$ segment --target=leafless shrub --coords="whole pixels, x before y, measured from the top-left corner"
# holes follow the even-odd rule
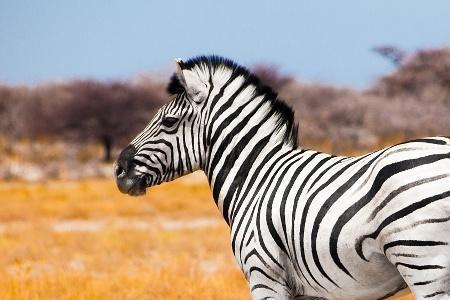
[[[327,140],[331,142],[333,151],[340,152],[345,148],[372,149],[389,136],[401,136],[406,138],[425,135],[450,135],[450,66],[450,52],[446,48],[421,51],[407,59],[395,72],[380,79],[375,86],[366,91],[361,91],[318,84],[307,84],[293,81],[281,90],[281,97],[287,100],[296,109],[300,122],[300,136],[305,143],[316,140]]]
[[[372,92],[385,97],[402,96],[410,96],[420,100],[435,103],[439,101],[444,101],[449,103],[450,99],[450,48],[441,48],[437,49],[422,50],[413,55],[402,64],[400,65],[398,70],[388,75],[381,78],[372,89]]]
[[[294,82],[281,91],[281,97],[285,99],[292,105],[296,112],[299,120],[301,144],[304,145],[316,141],[328,141],[332,143],[332,150],[339,153],[344,147],[363,148],[369,147],[377,142],[376,133],[371,125],[374,121],[373,111],[368,111],[366,107],[368,99],[364,98],[359,92],[350,89],[334,87],[316,84],[306,84]]]
[[[326,143],[333,152],[340,153],[347,149],[368,150],[375,149],[389,136],[400,136],[405,138],[423,135],[450,135],[450,49],[438,49],[424,50],[401,60],[397,70],[382,78],[370,89],[363,91],[314,83],[307,84],[280,73],[276,67],[269,65],[258,65],[251,69],[260,78],[263,84],[270,86],[295,109],[299,121],[301,142],[301,146],[315,146]],[[33,88],[0,86],[0,135],[13,141],[22,137],[32,140],[41,138],[80,144],[89,142],[102,143],[104,150],[104,160],[111,160],[111,150],[114,145],[122,146],[146,125],[155,111],[167,98],[165,91],[165,83],[147,77],[134,82],[102,82],[91,80],[79,80],[63,83],[42,85]],[[390,53],[390,49],[385,49],[381,52]]]
[[[372,48],[373,51],[378,54],[384,57],[390,61],[396,66],[400,65],[404,60],[407,54],[405,51],[395,46],[387,45],[383,46],[380,46]]]
[[[2,135],[9,138],[20,137],[29,139],[46,138],[57,140],[65,140],[69,139],[82,143],[94,141],[103,144],[105,152],[104,159],[111,160],[111,151],[114,143],[128,143],[132,137],[144,127],[156,109],[160,107],[166,98],[164,87],[160,84],[135,85],[122,82],[101,82],[89,80],[79,80],[61,84],[49,84],[32,88],[0,87],[0,128]]]
[[[65,91],[71,95],[55,111],[58,123],[54,125],[60,135],[72,138],[81,141],[96,141],[101,143],[105,150],[105,161],[111,160],[111,151],[115,142],[124,143],[129,142],[131,137],[144,127],[154,112],[164,102],[164,93],[161,87],[148,86],[144,88],[133,86],[123,82],[102,83],[93,81],[75,81],[64,87]]]
[[[23,135],[26,130],[26,128],[21,121],[22,113],[29,98],[30,92],[28,88],[22,87],[11,88],[6,86],[0,86],[0,134],[4,137],[14,140],[18,138]]]
[[[259,64],[251,68],[251,72],[257,76],[260,80],[262,84],[271,87],[274,91],[279,92],[287,85],[295,79],[290,76],[281,74],[279,71],[277,66],[273,65],[267,65]]]

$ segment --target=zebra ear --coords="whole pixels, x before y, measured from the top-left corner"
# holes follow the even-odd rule
[[[185,66],[181,59],[176,59],[177,70],[176,73],[179,80],[185,89],[189,98],[193,101],[198,104],[202,102],[206,99],[207,93],[207,88],[206,84],[201,81],[200,78],[196,72],[185,68]]]
[[[183,70],[185,67],[184,63],[182,62],[181,58],[175,58],[176,66],[176,73],[179,80],[183,83],[185,83],[183,74]]]

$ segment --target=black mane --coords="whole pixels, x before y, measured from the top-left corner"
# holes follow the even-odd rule
[[[262,84],[258,77],[253,74],[246,68],[229,59],[214,55],[209,56],[198,56],[183,62],[184,68],[191,69],[196,66],[204,65],[213,73],[218,68],[224,66],[232,70],[234,77],[241,76],[245,78],[244,84],[252,84],[255,88],[255,93],[261,95],[265,95],[264,100],[270,102],[271,106],[271,110],[269,114],[274,115],[278,117],[276,131],[280,130],[285,124],[286,128],[286,132],[284,138],[285,143],[297,148],[298,144],[297,145],[298,126],[295,122],[294,113],[293,109],[286,103],[277,97],[277,93],[272,90],[269,86]],[[167,87],[167,92],[173,95],[178,94],[184,91],[184,89],[177,76],[173,74]]]

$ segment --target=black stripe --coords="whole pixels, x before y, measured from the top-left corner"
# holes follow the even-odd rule
[[[269,141],[271,136],[269,135],[262,139],[254,146],[252,150],[242,163],[239,169],[234,177],[232,182],[223,200],[223,214],[226,222],[230,225],[229,219],[233,211],[229,211],[229,207],[236,192],[239,195],[245,180],[245,178],[253,166],[254,162],[263,149],[265,148]],[[227,176],[229,171],[217,175],[220,176]],[[242,199],[236,198],[235,203],[233,203],[233,208],[235,204],[236,206],[236,202],[242,201]],[[229,161],[234,161],[230,156],[226,159]],[[237,146],[236,149],[240,149]]]
[[[349,168],[353,165],[361,160],[366,157],[361,157],[354,160],[346,165],[338,171],[330,178],[312,193],[310,197],[307,200],[304,208],[300,226],[300,240],[301,246],[300,246],[302,258],[304,264],[309,274],[312,276],[306,261],[305,250],[304,243],[305,236],[304,234],[306,222],[306,217],[313,200],[319,192],[326,188]],[[331,282],[335,285],[339,287],[325,272],[320,264],[316,258],[314,261],[316,265],[324,276]],[[381,152],[371,160],[369,164],[366,164],[360,171],[370,164],[384,152]],[[338,265],[340,268],[350,276],[350,274],[341,263],[342,267]],[[359,175],[359,171],[353,176]],[[330,198],[326,201],[331,201]],[[314,234],[314,232],[311,233]]]
[[[418,202],[412,204],[394,213],[381,222],[377,229],[371,234],[364,236],[363,239],[368,238],[376,239],[382,230],[391,223],[396,221],[414,212],[419,209],[424,207],[436,201],[450,197],[450,191],[448,191],[443,193],[426,198]]]
[[[267,178],[259,175],[262,169],[275,154],[282,148],[282,144],[279,144],[272,149],[264,158],[260,164],[257,167],[252,176],[248,182],[247,187],[244,191],[244,194],[240,198],[239,193],[243,190],[239,190],[236,198],[245,199],[252,188],[257,179],[261,179],[256,190],[257,192],[261,187]],[[231,219],[232,223],[244,201],[238,201],[237,205],[235,209],[233,209],[233,215]],[[278,161],[274,161],[268,170],[270,171],[275,165]],[[251,203],[250,202],[246,207],[245,211],[246,213]],[[283,157],[289,153],[287,153],[281,156]],[[239,223],[238,228],[239,228],[241,223]]]
[[[256,266],[252,266],[251,268],[250,266],[249,272],[250,274],[254,272],[257,272],[261,274],[267,278],[268,279],[275,282],[280,285],[284,286],[285,285],[281,282],[272,277],[268,274],[267,275],[266,271]]]
[[[303,153],[299,152],[293,154],[293,156],[288,159],[293,161],[289,162],[287,161],[283,164],[284,170],[280,175],[279,172],[282,166],[279,167],[272,177],[261,197],[262,199],[266,199],[267,192],[271,188],[272,192],[267,199],[266,212],[266,220],[269,232],[277,245],[286,255],[290,257],[287,251],[285,246],[282,241],[273,223],[272,216],[273,201],[277,192],[279,192],[279,187],[285,176],[294,163],[298,162],[298,157]],[[272,180],[276,177],[274,176],[278,176],[278,180],[275,184],[275,186],[271,187],[272,183]]]
[[[234,102],[235,98],[240,95],[241,92],[249,86],[248,84],[242,84],[226,101],[215,113],[215,114],[210,116],[208,124],[209,128],[208,129],[208,141],[211,139],[212,129],[215,124],[217,120],[225,111],[231,107]],[[254,98],[254,96],[246,103],[246,105],[251,102]],[[212,106],[211,107],[210,111],[212,112],[215,106],[216,105]],[[221,132],[223,130],[216,130],[217,133],[217,131]],[[231,117],[229,116],[228,115],[227,119]]]
[[[184,167],[183,162],[181,158],[182,156],[181,152],[180,141],[179,137],[176,137],[176,141],[178,154],[178,165],[177,174],[182,174]]]
[[[192,151],[190,151],[188,150],[186,141],[185,136],[186,138],[185,129],[185,125],[183,122],[183,130],[182,134],[183,140],[183,147],[185,155],[186,165],[187,170],[185,171],[192,172],[193,172],[193,170],[190,156],[189,155],[190,152],[194,153],[195,152],[193,148]],[[184,174],[179,174],[182,175]]]
[[[433,241],[413,240],[399,240],[391,242],[385,244],[383,248],[384,255],[386,252],[389,248],[400,246],[416,247],[431,246],[435,246],[446,245],[449,243],[438,241]]]
[[[267,248],[264,241],[263,236],[261,232],[261,224],[262,204],[264,203],[264,199],[260,197],[259,204],[259,205],[256,217],[257,217],[256,222],[256,227],[258,231],[259,243],[262,249],[271,260],[282,270],[284,270],[284,268],[272,254]],[[271,185],[274,178],[280,170],[281,168],[285,166],[286,162],[290,160],[293,157],[289,157],[284,161],[278,160],[281,161],[281,162],[279,166],[275,171],[269,180],[270,181],[267,183],[267,187]]]
[[[431,138],[423,138],[421,139],[417,139],[411,140],[405,143],[419,142],[426,143],[428,143],[442,145],[446,145],[447,143],[445,141]]]
[[[218,101],[223,95],[226,88],[236,77],[237,79],[237,75],[233,74],[232,74],[228,81],[224,84],[216,95],[211,102],[210,107],[210,112],[212,112]],[[208,129],[206,137],[206,145],[209,146],[210,144],[209,142],[211,137],[211,133],[214,122],[214,118],[215,116],[210,115],[206,123],[208,124]],[[227,102],[232,102],[234,98],[235,98],[237,94],[236,93],[241,89],[243,85],[241,85],[235,93],[230,97],[232,99],[227,99]]]
[[[299,201],[299,198],[310,179],[325,162],[334,157],[335,156],[327,156],[319,161],[306,176],[298,189],[296,194],[294,198],[294,202],[291,219],[292,226],[294,227],[295,221],[297,214],[296,212]],[[300,172],[317,156],[323,153],[319,152],[316,152],[313,154],[298,167],[295,173],[296,175],[292,177],[295,180]],[[295,231],[291,229],[291,241],[293,249],[295,262],[299,262],[298,261],[297,251],[295,251]],[[298,263],[296,265],[300,271],[302,275],[310,286],[311,286],[310,282],[304,274]],[[309,272],[310,275],[316,283],[318,283],[311,273]],[[335,163],[331,164],[335,166]],[[295,181],[291,181],[292,184]],[[299,241],[302,241],[301,237]]]
[[[262,169],[273,156],[281,149],[282,145],[280,144],[274,147],[265,157],[262,162],[257,168],[254,172],[246,188],[242,197],[237,196],[241,199],[245,199],[252,188],[254,184],[257,179],[261,179],[256,190],[258,191],[264,183],[267,177],[263,176],[258,176]],[[248,209],[253,205],[253,208],[250,217],[249,222],[247,222],[244,232],[248,232],[247,231],[250,225],[250,221],[253,217],[254,211],[258,202],[249,201],[247,205],[244,210],[243,215],[244,216],[248,213]],[[236,208],[233,212],[233,217],[230,222],[233,222],[243,202],[240,200]],[[238,232],[237,230],[232,239],[232,248],[233,252],[235,251],[236,239]],[[243,216],[239,220],[238,224],[236,228],[240,229],[244,220]],[[242,260],[242,253],[243,243],[240,244],[239,255],[241,262]],[[268,170],[272,170],[278,161],[276,160],[271,165]],[[285,153],[278,159],[281,159],[289,153]]]
[[[256,199],[258,200],[254,202],[256,203],[250,202],[249,206],[251,204],[253,204],[253,208],[251,210],[250,215],[246,224],[245,227],[243,234],[243,238],[240,240],[239,255],[239,260],[242,261],[242,257],[243,251],[242,253],[243,245],[243,241],[245,237],[245,236],[248,232],[249,227],[253,220],[254,213],[256,209],[257,205],[256,204],[258,203],[259,199]],[[233,236],[233,240],[232,242],[233,248],[232,246],[233,254],[235,254],[235,252],[234,245],[237,239],[238,231],[236,231]],[[251,233],[254,234],[254,230],[252,228]],[[244,218],[241,218],[240,222],[242,222]],[[237,229],[240,230],[240,228]],[[247,206],[246,209],[248,208]]]
[[[227,87],[240,75],[236,73],[232,73],[230,77],[227,81],[221,88],[218,94],[216,94],[216,95],[211,102],[211,108],[215,106],[220,98],[222,97],[226,88]],[[211,79],[211,84],[212,82],[212,77]]]
[[[418,221],[413,223],[412,226],[415,226],[423,224],[432,224],[446,222],[450,221],[450,217],[445,217],[447,218],[440,218],[426,219]]]
[[[286,211],[285,211],[289,193],[290,193],[295,182],[299,175],[304,169],[305,166],[315,157],[320,153],[317,152],[311,155],[295,169],[295,170],[289,181],[288,185],[286,187],[282,197],[282,201],[280,207],[280,218],[282,226],[287,247],[289,248],[289,244],[287,235],[286,216]],[[319,162],[315,167],[310,173],[311,174],[315,172],[314,169],[318,166],[324,163],[331,157],[327,157]],[[292,223],[293,225],[295,218],[295,214],[293,214]],[[305,180],[301,183],[306,183],[308,180]],[[300,153],[306,152],[303,149]],[[294,241],[292,244],[294,248]]]
[[[403,253],[393,253],[390,255],[397,257],[405,257],[416,258],[419,256],[415,254]]]
[[[252,240],[254,236],[254,232],[252,229],[250,236],[248,238],[246,244],[245,242],[245,246],[248,246],[249,244]]]
[[[213,146],[215,142],[219,140],[219,134],[223,134],[223,128],[216,131],[211,141],[211,145],[209,151],[209,157],[213,159],[208,165],[208,171],[207,173],[209,182],[211,183],[214,170],[216,166],[220,160],[223,156],[223,154],[227,147],[229,147],[232,140],[248,123],[252,116],[260,109],[264,102],[260,102],[259,104],[252,109],[251,113],[247,114],[226,136],[220,139],[220,144],[215,153],[212,153]],[[242,111],[239,108],[231,115],[234,120]],[[264,122],[268,120],[267,115],[264,119]],[[230,125],[225,120],[224,123],[227,123],[226,126]],[[217,204],[217,198],[213,198],[216,200]],[[244,106],[248,104],[247,102]],[[224,125],[222,123],[220,126]]]
[[[445,292],[443,291],[437,291],[439,292],[435,292],[424,296],[424,298],[429,298],[439,295],[445,294]]]
[[[416,265],[404,263],[399,262],[395,264],[396,267],[401,266],[411,269],[420,270],[437,269],[444,269],[445,267],[438,265]]]
[[[308,192],[311,191],[311,190],[320,179],[326,174],[328,174],[329,170],[335,166],[339,164],[345,159],[347,159],[347,156],[336,161],[321,172],[314,180],[311,184],[308,189]],[[328,158],[333,158],[336,156],[332,155]]]
[[[420,286],[427,285],[436,281],[437,280],[431,280],[427,281],[417,282],[412,285],[416,286]]]
[[[255,135],[263,124],[268,120],[267,116],[248,131],[245,135],[232,149],[224,161],[228,164],[222,167],[215,178],[213,189],[213,197],[217,205],[220,191],[225,181],[235,162],[245,147]],[[212,177],[215,169],[227,147],[230,147],[231,140],[245,127],[252,115],[251,113],[238,124],[233,129],[221,142],[216,152],[209,168],[208,177],[210,183],[212,183]],[[224,212],[224,216],[228,224],[228,215]],[[252,111],[255,112],[259,109],[259,105]]]
[[[197,152],[195,148],[195,141],[194,126],[192,125],[190,127],[190,131],[192,147],[192,153],[196,162],[198,162],[196,152]],[[196,118],[196,116],[195,115],[194,120],[193,119],[192,123],[193,124]],[[199,151],[200,153],[200,148]]]
[[[333,204],[347,191],[351,188],[372,165],[384,152],[380,152],[368,162],[366,163],[355,173],[328,198],[321,206],[314,221],[312,229],[311,240],[311,249],[314,261],[320,271],[323,275],[337,286],[338,286],[326,273],[322,266],[321,266],[317,251],[317,237],[320,225],[325,216],[328,212]],[[337,266],[349,276],[353,278],[349,271],[343,265],[339,259],[339,265],[337,262]],[[331,233],[330,240],[334,239],[333,233],[332,235]],[[337,254],[337,243],[334,250]],[[330,247],[330,252],[332,252],[331,249],[331,244]]]
[[[151,156],[143,153],[140,153],[135,155],[134,159],[139,162],[141,166],[148,166],[141,162],[137,159],[140,157],[142,157],[153,163],[155,162],[152,160]],[[167,168],[165,165],[157,155],[152,155],[153,158],[154,157],[155,157],[162,169],[162,172],[165,173]],[[161,151],[160,151],[158,152],[163,152]]]
[[[403,192],[415,187],[441,179],[445,178],[449,176],[448,174],[444,174],[440,175],[421,179],[413,182],[402,186],[391,192],[374,210],[371,214],[369,218],[369,221],[373,220],[380,211],[394,198]]]
[[[350,220],[364,207],[371,201],[381,188],[385,181],[394,175],[404,171],[435,162],[448,157],[448,154],[438,154],[436,155],[431,155],[414,159],[405,160],[387,165],[385,166],[378,172],[370,189],[362,198],[348,208],[344,213],[340,215],[331,232],[329,244],[330,252],[334,262],[346,273],[351,276],[350,274],[340,260],[337,250],[338,239],[344,225]],[[383,222],[377,230],[377,231],[372,234],[362,238],[356,246],[356,250],[358,254],[362,259],[367,260],[362,253],[362,243],[366,237],[376,238],[378,234],[385,226],[401,217],[398,212],[397,212]],[[391,148],[387,148],[382,153]]]
[[[149,165],[142,162],[136,159],[133,159],[133,163],[137,166],[139,166],[144,167],[150,171],[154,172],[156,176],[157,175],[162,173],[161,172],[158,168],[150,166]]]
[[[257,289],[265,289],[273,291],[275,294],[276,292],[276,291],[270,287],[266,285],[262,284],[256,284],[258,285],[254,285],[251,289],[251,293],[252,292]]]

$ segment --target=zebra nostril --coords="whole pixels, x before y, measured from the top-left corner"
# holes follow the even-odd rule
[[[151,176],[149,175],[145,175],[144,178],[146,185],[147,186],[149,186],[151,184],[152,180]]]
[[[116,172],[116,177],[118,177],[119,178],[124,176],[125,174],[125,169],[119,165],[116,166],[115,174]]]
[[[129,171],[130,170],[131,162],[136,152],[135,146],[129,145],[120,153],[115,166],[115,174],[117,178],[120,178],[125,176],[127,172],[127,170]]]

